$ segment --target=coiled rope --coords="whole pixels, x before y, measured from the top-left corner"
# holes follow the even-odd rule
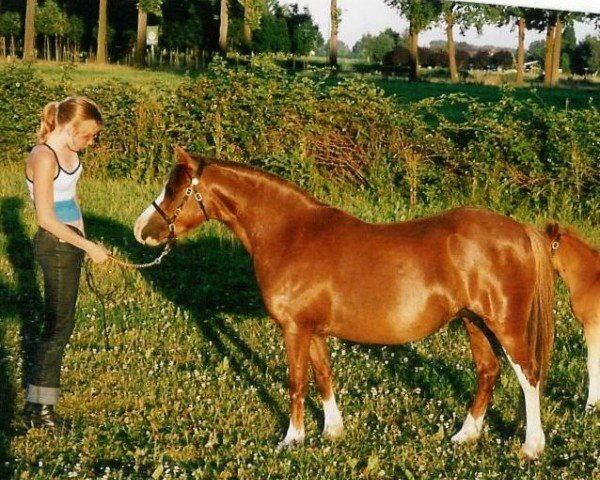
[[[107,267],[110,268],[110,264],[107,266],[103,264],[96,264],[89,258],[86,259],[84,266],[86,283],[89,289],[99,301],[101,308],[101,318],[106,350],[111,349],[109,339],[106,318],[106,305],[109,300],[115,300],[127,290],[128,283],[127,269],[144,269],[156,266],[160,264],[166,255],[171,252],[173,241],[168,241],[163,250],[153,261],[145,263],[133,263],[121,260],[117,258],[111,253],[108,260],[118,268],[118,276],[119,280],[115,280],[111,274],[111,281],[107,282],[108,286],[101,284],[97,274],[94,270],[103,269],[105,278],[108,274]]]

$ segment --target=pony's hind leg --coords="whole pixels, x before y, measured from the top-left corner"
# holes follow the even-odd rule
[[[526,436],[524,444],[522,446],[522,452],[528,459],[533,460],[537,459],[544,449],[545,445],[545,436],[542,428],[540,406],[540,378],[539,371],[534,370],[531,356],[527,350],[518,348],[518,344],[513,343],[510,350],[505,348],[509,362],[515,372],[524,395],[526,411]],[[520,357],[517,352],[521,352]]]
[[[589,386],[588,397],[586,403],[586,407],[591,408],[597,406],[600,401],[600,312],[598,312],[597,321],[584,324],[584,332],[587,345],[587,363],[589,379]]]
[[[322,398],[324,414],[324,421],[323,436],[330,438],[339,438],[343,433],[343,422],[342,417],[337,405],[333,391],[329,352],[326,340],[323,336],[314,335],[311,339],[309,353],[310,361],[315,375],[315,379]]]
[[[308,368],[309,350],[311,334],[309,332],[292,327],[284,328],[284,338],[288,362],[289,376],[289,391],[291,411],[289,428],[284,439],[279,443],[278,448],[284,448],[289,447],[296,443],[302,443],[305,437],[304,422],[304,401],[307,390],[308,382]]]
[[[500,366],[496,355],[489,340],[479,327],[474,324],[468,319],[463,319],[469,336],[471,349],[476,369],[478,381],[477,390],[474,400],[467,416],[460,431],[455,434],[451,439],[455,443],[463,443],[476,440],[480,437],[483,425],[484,417],[495,383],[500,372]]]

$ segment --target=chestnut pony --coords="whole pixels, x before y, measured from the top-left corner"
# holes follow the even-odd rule
[[[552,263],[569,290],[571,307],[575,317],[583,326],[588,352],[587,364],[589,379],[589,389],[586,407],[594,407],[600,400],[600,252],[589,245],[571,230],[561,231],[558,223],[547,223],[545,231],[552,254]]]
[[[478,377],[477,393],[464,424],[452,440],[459,443],[477,439],[481,433],[484,415],[500,368],[493,346],[497,341],[506,353],[525,395],[527,426],[522,452],[529,458],[536,458],[546,445],[540,417],[540,387],[547,371],[553,336],[552,308],[554,276],[546,241],[541,232],[503,216],[483,210],[460,208],[428,218],[392,224],[369,224],[338,209],[321,203],[278,177],[244,165],[195,156],[177,148],[178,159],[161,194],[137,220],[134,229],[138,242],[154,246],[187,232],[209,219],[222,222],[235,233],[251,256],[261,294],[268,313],[282,330],[289,368],[290,424],[281,448],[304,440],[304,401],[311,364],[324,406],[324,436],[336,437],[342,434],[343,422],[334,397],[326,337],[334,336],[355,342],[378,344],[398,344],[413,341],[435,332],[455,318],[462,318],[467,326]]]

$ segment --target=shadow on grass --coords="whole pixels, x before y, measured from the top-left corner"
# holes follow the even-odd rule
[[[3,306],[0,318],[0,389],[0,449],[0,473],[2,478],[10,474],[11,465],[10,442],[15,433],[11,425],[16,409],[16,394],[12,379],[13,367],[9,362],[9,355],[4,342],[8,320],[15,317],[19,319],[21,324],[21,352],[23,368],[21,386],[25,387],[30,377],[37,338],[40,332],[38,317],[42,309],[43,303],[36,279],[31,239],[27,235],[22,219],[23,199],[16,197],[8,197],[0,201],[0,232],[6,237],[6,254],[14,272],[16,288],[0,283],[0,296],[3,300]]]
[[[213,237],[196,240],[184,240],[176,246],[159,267],[140,270],[143,277],[169,301],[190,313],[201,335],[213,344],[216,352],[223,358],[228,357],[232,369],[250,385],[256,387],[259,398],[271,411],[283,430],[287,425],[288,419],[287,412],[282,411],[266,383],[268,367],[266,362],[239,334],[233,327],[225,322],[222,314],[227,313],[260,317],[266,316],[249,257],[242,247]],[[128,260],[135,263],[146,262],[158,255],[161,250],[148,248],[137,243],[133,237],[132,226],[126,226],[100,216],[86,216],[86,229],[93,238],[103,238],[108,247],[116,247],[122,252],[127,252]],[[247,362],[255,366],[257,370],[265,375],[256,375],[243,364]],[[281,377],[282,384],[287,384],[287,380]]]
[[[457,368],[455,363],[450,364],[442,359],[423,355],[408,345],[400,345],[388,346],[385,350],[378,346],[359,345],[360,349],[366,352],[373,361],[385,363],[388,375],[408,390],[421,389],[419,396],[441,403],[439,408],[447,414],[456,413],[457,420],[456,431],[461,428],[463,420],[467,415],[475,395],[477,387],[476,375],[470,375],[469,368],[475,373],[475,367],[473,362],[463,365],[461,369]],[[489,425],[492,435],[506,440],[520,434],[519,425],[522,421],[524,410],[524,404],[517,407],[514,421],[507,422],[500,412],[492,408],[488,408],[484,421]],[[512,369],[500,358],[503,374],[513,375]],[[455,320],[447,327],[453,330],[462,328],[460,320]],[[464,408],[456,411],[456,404],[464,403]],[[523,401],[521,394],[519,399],[515,399],[516,406]],[[464,340],[466,346],[468,343],[468,338],[465,331]],[[449,402],[448,394],[452,396],[453,402]],[[493,407],[493,396],[489,404]],[[448,432],[452,434],[457,432]]]

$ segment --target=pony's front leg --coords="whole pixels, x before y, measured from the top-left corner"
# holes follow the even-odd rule
[[[324,414],[324,421],[323,436],[333,439],[343,436],[343,422],[342,417],[337,405],[333,391],[330,361],[330,357],[326,339],[321,336],[314,335],[311,339],[309,354],[311,364],[315,375],[315,379],[322,398]]]
[[[307,391],[308,379],[308,363],[310,340],[311,336],[310,332],[299,329],[294,325],[284,329],[284,339],[288,361],[289,375],[289,391],[291,411],[289,428],[285,437],[279,444],[279,449],[289,447],[296,443],[302,443],[305,437],[304,422],[304,399]]]
[[[464,322],[469,336],[471,349],[476,369],[478,381],[477,391],[473,403],[460,431],[451,438],[452,442],[460,444],[477,440],[481,434],[483,426],[484,417],[495,383],[500,371],[500,366],[496,355],[488,339],[478,326],[474,325],[470,320],[465,319]]]
[[[584,325],[584,331],[588,350],[587,362],[589,381],[589,386],[588,397],[586,403],[586,408],[594,408],[600,401],[600,311],[599,313],[599,321],[595,323],[588,323]]]

